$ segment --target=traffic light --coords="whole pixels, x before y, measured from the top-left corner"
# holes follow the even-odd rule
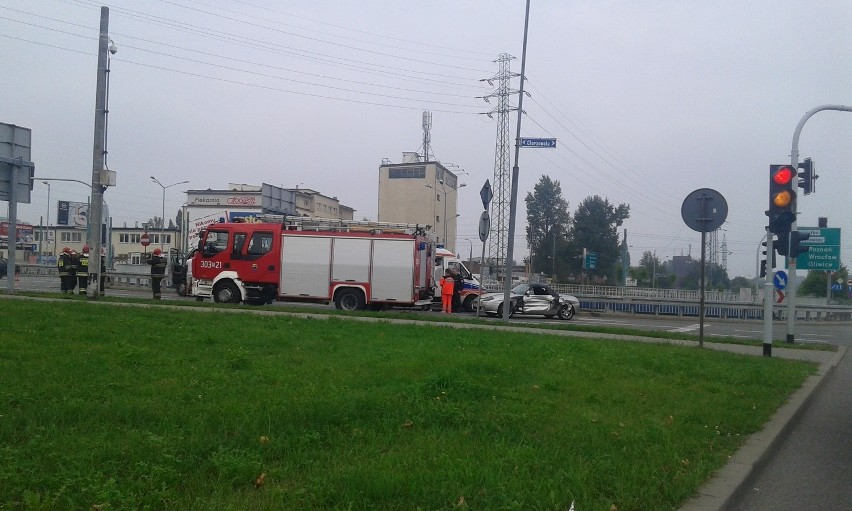
[[[802,171],[798,173],[798,187],[802,188],[805,196],[815,192],[815,182],[818,177],[815,173],[815,166],[813,160],[810,158],[806,158],[803,162],[799,164],[799,168]]]
[[[776,234],[789,232],[796,218],[795,212],[796,194],[794,190],[794,179],[798,175],[791,165],[770,165],[769,198],[769,209],[766,213],[769,217],[769,231]]]
[[[790,231],[786,232],[778,233],[778,237],[773,246],[778,255],[787,256],[789,255],[790,239]]]
[[[810,235],[811,234],[798,231],[792,231],[790,234],[790,257],[797,257],[799,254],[804,253],[809,251],[810,247],[806,246],[801,246],[800,242],[809,239]]]
[[[773,250],[771,256],[767,256],[767,252],[766,248],[767,242],[763,242],[762,244],[764,248],[762,252],[764,258],[761,262],[760,277],[765,277],[767,269],[767,262],[771,260],[769,267],[770,270],[775,268],[776,264],[775,250]]]

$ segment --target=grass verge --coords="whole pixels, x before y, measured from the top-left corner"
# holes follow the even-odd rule
[[[385,319],[400,319],[436,323],[496,324],[494,319],[478,318],[474,315],[460,314],[449,315],[421,313],[404,309],[394,309],[383,311],[359,311],[353,312],[337,310],[324,305],[295,305],[279,304],[273,307],[261,306],[259,310],[305,314],[312,313],[344,317],[361,316]],[[585,325],[574,322],[552,321],[538,318],[541,322],[529,322],[513,325],[546,330],[558,330],[646,337],[650,338],[684,340],[698,342],[700,337],[696,334],[614,326]],[[199,302],[189,299],[185,300],[154,302],[149,298],[117,297],[107,295],[99,298],[102,302],[147,304],[202,308],[253,309],[257,306],[213,303],[209,301]],[[773,340],[773,346],[777,348],[825,351],[837,351],[837,345],[822,343],[788,343],[783,340]],[[705,337],[705,342],[746,345],[760,347],[763,340],[729,336],[715,336],[711,338]],[[56,299],[59,295],[55,293],[31,292],[26,291],[16,293],[22,296]],[[86,296],[68,295],[67,300],[86,301]]]
[[[811,364],[677,347],[390,324],[368,324],[337,319],[313,320],[106,306],[83,301],[41,302],[3,300],[4,329],[0,335],[0,509],[168,509],[172,510],[315,509],[565,509],[574,500],[578,509],[674,510],[734,452],[816,368]]]

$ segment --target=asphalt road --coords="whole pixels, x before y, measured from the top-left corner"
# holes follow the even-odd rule
[[[670,316],[653,316],[618,314],[594,314],[581,311],[569,322],[573,324],[619,327],[645,330],[679,332],[698,335],[700,326],[697,318],[681,318]],[[721,320],[713,318],[707,318],[704,325],[705,341],[712,343],[715,337],[726,336],[753,339],[762,339],[762,321],[748,320]],[[844,338],[848,325],[842,323],[808,322],[801,321],[797,323],[796,341],[804,343],[834,343],[839,339]],[[59,277],[22,275],[16,285],[18,290],[45,292],[59,292]],[[107,296],[150,298],[152,294],[150,288],[109,288],[105,291]],[[510,321],[514,324],[520,324],[550,322],[560,323],[560,319],[549,320],[539,317],[529,317],[517,316]],[[174,301],[193,300],[176,294],[173,288],[163,288],[162,295],[164,300]],[[777,320],[773,325],[773,338],[784,339],[786,335],[786,323]],[[302,304],[291,302],[275,302],[272,306],[296,305],[323,310],[331,309],[334,305]],[[411,309],[410,314],[432,314],[434,313]],[[0,288],[7,289],[6,278],[0,280]],[[474,313],[462,313],[463,316],[472,317]],[[486,319],[498,320],[500,319],[482,316]]]
[[[752,479],[726,509],[733,511],[757,511],[852,510],[852,391],[852,358],[847,354],[827,377],[775,451],[770,454],[764,465],[757,468]],[[848,345],[852,334],[848,330],[841,343]]]

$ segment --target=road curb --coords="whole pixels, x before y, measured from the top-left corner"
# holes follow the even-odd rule
[[[846,352],[846,348],[838,345],[838,350],[830,360],[819,365],[817,372],[806,380],[800,389],[793,394],[787,403],[780,407],[760,431],[750,436],[740,449],[731,457],[726,465],[714,474],[712,479],[699,488],[696,493],[679,511],[722,511],[739,495],[748,488],[753,476],[771,457],[810,403],[812,398],[821,387],[827,376],[832,373]]]

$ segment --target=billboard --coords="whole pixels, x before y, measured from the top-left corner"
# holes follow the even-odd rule
[[[14,189],[16,202],[21,203],[30,203],[30,192],[33,187],[34,165],[31,161],[31,129],[5,123],[0,123],[0,200],[10,200]]]
[[[33,231],[33,226],[28,224],[17,224],[16,248],[27,250],[36,250],[36,246]],[[0,248],[9,248],[9,237],[10,226],[9,222],[0,222]]]
[[[65,201],[58,201],[57,214],[57,225],[86,229],[88,222],[88,211],[89,207],[88,203]]]

